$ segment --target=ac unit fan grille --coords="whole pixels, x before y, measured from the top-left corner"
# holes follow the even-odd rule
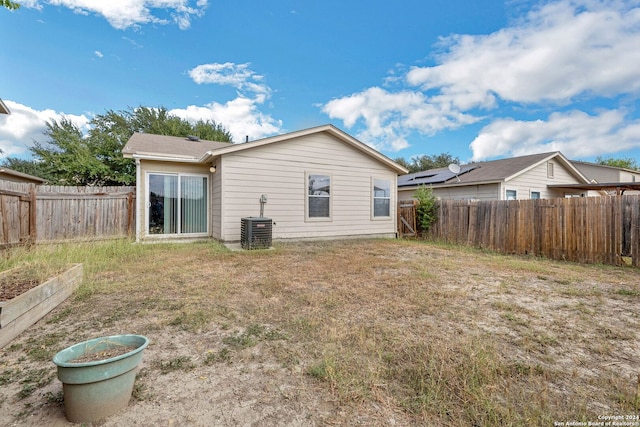
[[[248,217],[242,218],[241,229],[241,245],[243,249],[266,249],[272,246],[272,219],[261,217]]]

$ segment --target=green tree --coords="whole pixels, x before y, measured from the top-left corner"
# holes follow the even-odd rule
[[[597,164],[615,167],[627,169],[636,171],[640,169],[636,160],[632,158],[603,158],[601,155],[595,158]]]
[[[394,161],[409,170],[410,170],[411,166],[409,162],[405,159],[402,157],[397,157],[399,158],[395,158]]]
[[[133,159],[125,159],[122,155],[122,149],[133,134],[137,132],[175,136],[197,136],[201,139],[225,142],[232,142],[231,134],[221,125],[213,121],[199,121],[194,124],[175,116],[170,115],[166,108],[140,107],[118,112],[110,110],[93,118],[90,123],[91,128],[87,136],[83,135],[79,128],[67,119],[49,122],[44,134],[48,139],[47,143],[36,142],[31,149],[35,164],[39,165],[39,174],[33,174],[49,180],[51,184],[68,185],[133,185],[135,181],[135,163]],[[5,161],[13,163],[17,171],[29,173],[26,169],[34,166],[30,163],[22,163],[8,159]]]
[[[63,118],[60,122],[54,120],[48,123],[44,135],[49,138],[49,142],[44,144],[36,141],[31,149],[35,159],[41,164],[45,173],[49,177],[52,184],[67,185],[101,185],[108,181],[111,185],[111,171],[93,152],[88,138],[84,138],[79,128],[68,119]]]
[[[455,157],[448,153],[443,153],[436,155],[423,155],[411,158],[410,162],[402,158],[398,158],[394,160],[409,170],[409,173],[413,173],[438,168],[445,167],[453,163],[459,164],[460,160],[457,156]]]
[[[20,6],[19,4],[10,0],[0,0],[1,2],[2,7],[4,7],[10,10],[17,10]]]
[[[437,219],[438,209],[437,200],[431,188],[421,184],[415,192],[414,196],[418,203],[416,208],[416,212],[419,228],[423,233],[429,230],[431,226]]]

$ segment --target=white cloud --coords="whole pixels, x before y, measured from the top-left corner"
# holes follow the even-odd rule
[[[631,93],[640,91],[640,68],[628,65],[640,63],[640,10],[631,8],[628,2],[586,0],[573,2],[564,1],[548,4],[529,13],[526,21],[486,36],[452,36],[441,40],[447,52],[437,58],[441,65],[430,67],[415,67],[407,75],[407,82],[424,90],[436,90],[440,95],[438,100],[464,110],[479,107],[484,108],[494,106],[497,95],[502,100],[524,103],[553,102],[566,103],[583,94],[608,97],[623,93]]]
[[[635,101],[640,91],[640,68],[632,64],[640,64],[640,0],[561,0],[542,3],[522,18],[503,29],[487,35],[454,35],[442,38],[438,47],[440,54],[434,57],[436,65],[412,68],[406,73],[402,65],[385,80],[388,85],[401,85],[395,89],[384,90],[374,87],[327,102],[321,109],[332,118],[342,120],[347,128],[356,127],[362,134],[377,139],[375,146],[390,149],[406,146],[406,136],[415,132],[428,135],[460,127],[486,119],[529,110],[529,114],[561,108],[588,111],[592,113],[555,114],[536,121],[520,121],[516,119],[499,119],[485,128],[471,146],[474,159],[555,147],[577,154],[609,150],[617,137],[625,135],[625,145],[638,146],[637,130],[620,111],[617,98]],[[601,145],[595,148],[585,148],[575,144],[585,144],[580,128],[567,130],[560,125],[580,127],[587,123]],[[613,117],[622,117],[618,131],[608,127]],[[545,132],[541,138],[536,139],[533,131]],[[596,104],[601,109],[593,113]],[[594,140],[587,145],[594,147]]]
[[[68,119],[78,126],[80,130],[84,132],[88,131],[88,127],[90,119],[84,115],[79,116],[60,113],[48,109],[42,111],[38,111],[24,105],[8,100],[3,100],[9,108],[12,114],[8,115],[0,115],[0,148],[4,151],[0,156],[5,157],[29,157],[29,147],[33,146],[33,141],[46,142],[46,137],[42,134],[46,129],[46,122],[54,120],[59,121],[63,118]]]
[[[475,161],[507,154],[514,156],[545,152],[559,151],[571,158],[585,158],[613,152],[640,148],[640,120],[626,120],[625,112],[617,110],[606,111],[596,115],[590,115],[578,110],[565,113],[552,113],[547,120],[523,121],[509,118],[496,120],[483,128],[471,144]]]
[[[208,0],[197,0],[194,8],[189,0],[47,0],[46,4],[50,5],[67,7],[76,13],[85,15],[92,14],[102,15],[115,29],[124,29],[150,23],[164,25],[173,22],[182,30],[190,28],[192,18],[203,16],[208,4]],[[29,0],[21,3],[24,7],[42,9],[43,0]],[[169,17],[159,17],[156,12],[163,12],[168,13]]]
[[[234,87],[238,92],[237,98],[224,103],[212,102],[203,106],[189,106],[185,109],[174,109],[169,112],[188,121],[207,120],[212,120],[223,125],[226,129],[230,131],[235,142],[244,142],[247,135],[252,140],[261,138],[281,132],[282,122],[274,119],[269,115],[261,112],[260,107],[271,96],[272,90],[265,82],[264,77],[257,74],[249,68],[249,64],[215,63],[200,65],[189,71],[189,75],[196,84],[215,84]]]
[[[270,96],[271,92],[270,88],[264,83],[264,77],[252,71],[249,67],[250,63],[236,64],[228,62],[223,64],[219,63],[204,64],[196,67],[189,71],[189,75],[196,84],[214,84],[231,86],[242,92],[252,93],[264,99]]]
[[[94,52],[95,56],[97,56],[99,58],[103,58],[104,56],[102,52],[97,50],[95,51]]]
[[[348,96],[330,101],[322,107],[322,111],[330,117],[342,120],[347,128],[351,128],[361,119],[364,124],[365,130],[359,133],[359,138],[379,150],[399,151],[409,146],[405,136],[412,130],[417,130],[425,134],[429,134],[448,129],[454,129],[464,124],[474,123],[478,119],[459,111],[445,110],[430,102],[424,93],[417,91],[402,91],[394,93],[378,87],[373,87],[361,92]]]
[[[223,125],[231,134],[234,142],[244,142],[247,135],[252,140],[258,139],[278,133],[281,131],[282,122],[260,112],[258,108],[258,103],[253,99],[238,97],[223,104],[215,102],[212,102],[204,106],[189,106],[185,109],[175,109],[168,112],[171,114],[192,122],[200,120],[206,121],[211,120]]]

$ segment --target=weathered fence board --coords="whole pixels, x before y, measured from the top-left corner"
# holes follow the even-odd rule
[[[37,193],[37,242],[68,240],[83,238],[100,238],[123,237],[130,235],[133,230],[132,221],[134,217],[130,211],[134,206],[130,201],[135,193],[135,187],[73,187],[39,186]]]
[[[454,200],[438,201],[438,218],[427,233],[427,237],[452,243],[486,248],[499,252],[513,254],[530,254],[555,259],[569,260],[584,263],[599,263],[619,265],[630,263],[634,266],[640,266],[640,195],[624,196],[500,201],[474,201]]]
[[[400,236],[404,237],[411,236],[415,237],[417,234],[416,211],[416,202],[413,200],[406,201],[398,201],[398,231]]]
[[[34,185],[8,181],[0,181],[0,219],[2,222],[0,229],[0,247],[11,245],[27,243],[35,239],[35,218],[32,214],[31,206],[33,205],[35,196]]]
[[[65,240],[110,238],[131,236],[134,232],[135,187],[76,187],[50,186],[0,181],[0,216],[2,223],[0,230],[0,246],[4,246],[34,242],[40,243]]]

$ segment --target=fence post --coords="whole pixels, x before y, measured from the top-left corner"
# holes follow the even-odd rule
[[[37,234],[37,193],[35,184],[31,184],[29,188],[29,244],[36,244]]]
[[[127,215],[127,232],[129,237],[133,236],[134,230],[135,213],[134,196],[134,191],[129,191],[127,195],[127,208],[128,212]]]

